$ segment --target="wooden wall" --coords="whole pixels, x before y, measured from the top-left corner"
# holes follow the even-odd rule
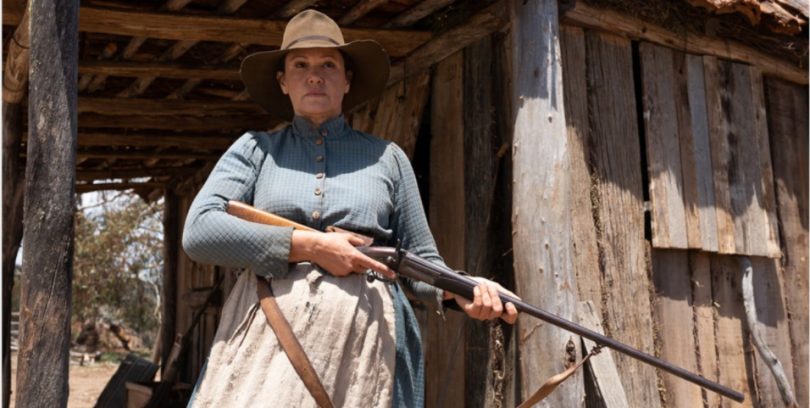
[[[781,362],[800,407],[808,406],[807,381],[807,166],[807,87],[767,78],[750,66],[709,56],[702,56],[568,25],[562,29],[563,69],[572,174],[572,208],[578,288],[581,300],[591,300],[601,315],[607,334],[746,394],[745,406],[784,406],[783,399],[765,362],[753,346],[742,300],[742,269],[738,256],[749,256],[753,263],[756,325],[769,348]],[[614,354],[629,406],[741,406],[681,380]]]
[[[807,133],[807,87],[765,78],[756,68],[708,56],[700,56],[574,26],[561,27],[564,92],[571,184],[572,261],[579,300],[590,301],[607,334],[747,394],[744,406],[780,406],[781,398],[771,374],[751,343],[741,298],[741,269],[736,256],[748,256],[753,260],[757,323],[768,345],[782,362],[800,406],[808,407]],[[512,194],[509,155],[512,114],[508,105],[509,39],[497,33],[447,58],[431,70],[390,87],[383,96],[355,112],[350,119],[357,129],[387,133],[413,157],[420,142],[429,146],[427,211],[439,246],[449,265],[512,284],[510,210]],[[427,406],[512,406],[518,398],[516,340],[507,326],[472,322],[453,311],[442,318],[416,305],[425,339]],[[615,368],[629,406],[712,407],[740,405],[614,352]],[[193,308],[185,301],[195,289],[210,287],[221,271],[192,264],[181,252],[178,257],[177,330],[180,334],[191,321]],[[195,354],[189,363],[187,377],[193,379],[204,360],[217,323],[217,311],[213,309],[195,334]],[[179,196],[180,220],[184,218],[194,192]],[[545,358],[523,353],[520,359]]]

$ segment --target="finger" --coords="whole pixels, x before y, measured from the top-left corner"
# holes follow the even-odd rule
[[[481,294],[481,290],[479,286],[474,286],[474,295],[471,303],[467,304],[465,307],[465,312],[471,317],[476,319],[480,319],[481,313],[482,303]]]
[[[506,302],[505,309],[506,313],[501,315],[502,320],[509,324],[514,324],[518,317],[518,312],[514,304],[510,302]]]
[[[491,302],[492,304],[490,318],[494,319],[502,315],[503,311],[503,304],[500,298],[498,290],[499,285],[495,284],[486,285],[490,293]]]
[[[393,279],[396,278],[396,273],[390,268],[387,265],[367,256],[362,255],[361,262],[360,261],[361,269],[355,271],[359,273],[363,273],[367,270],[370,269],[389,279]]]
[[[347,234],[348,238],[348,242],[355,247],[364,245],[365,241],[361,238],[357,236],[349,234]]]

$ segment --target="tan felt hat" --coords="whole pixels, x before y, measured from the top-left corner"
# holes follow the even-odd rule
[[[338,48],[349,60],[347,64],[353,73],[350,91],[343,97],[342,110],[346,111],[380,94],[384,89],[388,80],[390,65],[388,56],[380,44],[372,40],[357,40],[346,44],[339,26],[333,20],[323,13],[313,10],[305,10],[293,17],[288,23],[284,32],[282,44],[279,50],[254,53],[243,59],[241,66],[241,77],[251,98],[258,103],[274,118],[290,120],[294,113],[289,97],[283,94],[276,78],[276,72],[281,70],[285,55],[289,50],[307,48]]]

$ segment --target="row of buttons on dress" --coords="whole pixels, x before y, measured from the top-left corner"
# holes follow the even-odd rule
[[[325,128],[320,131],[322,137],[316,138],[314,143],[318,146],[322,146],[324,143],[324,137],[328,136],[328,132]],[[312,219],[316,221],[320,219],[321,215],[320,211],[316,210],[311,213]],[[320,187],[316,187],[314,191],[314,195],[322,197],[323,191]],[[324,172],[319,172],[315,176],[317,180],[322,180],[326,177]],[[324,160],[324,156],[319,154],[315,158],[315,162],[322,163]]]

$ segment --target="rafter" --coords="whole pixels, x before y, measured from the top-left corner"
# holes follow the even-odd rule
[[[162,62],[140,62],[97,60],[95,61],[81,61],[79,67],[80,74],[96,74],[108,76],[133,77],[148,75],[167,78],[182,79],[205,79],[227,81],[239,81],[240,79],[238,67],[205,66],[181,64]]]
[[[412,7],[399,15],[382,27],[387,28],[396,28],[409,26],[417,22],[436,11],[447,6],[456,0],[425,0],[417,5]]]
[[[158,134],[133,133],[81,132],[78,137],[78,146],[121,146],[144,147],[169,147],[202,148],[218,150],[224,150],[232,144],[237,136],[224,136],[196,135],[164,133]]]
[[[259,105],[252,102],[238,101],[212,101],[208,100],[200,101],[167,100],[159,99],[146,99],[142,98],[134,99],[83,97],[79,97],[78,113],[94,113],[115,116],[143,115],[162,116],[178,116],[182,115],[206,117],[213,116],[224,116],[254,114],[263,114],[263,110]]]
[[[111,116],[89,113],[79,115],[78,124],[80,128],[107,128],[152,129],[181,131],[185,130],[192,131],[208,131],[215,132],[232,131],[235,135],[239,130],[246,129],[260,130],[272,128],[277,122],[270,119],[265,115],[243,115],[208,117],[176,116],[159,116],[153,115],[145,116],[139,115]]]
[[[163,188],[166,183],[156,182],[115,182],[113,183],[77,183],[75,187],[77,193],[83,193],[106,190],[123,190],[136,189],[149,190],[157,188]]]
[[[111,159],[134,160],[149,159],[154,158],[180,160],[185,159],[214,160],[220,157],[220,153],[197,152],[183,151],[165,151],[143,150],[132,150],[128,149],[124,150],[90,149],[79,149],[77,152],[77,157],[86,158]]]
[[[164,166],[162,167],[112,168],[100,170],[77,170],[77,180],[84,181],[114,179],[125,179],[164,176],[187,176],[195,174],[201,168],[198,166],[193,166],[174,167]]]

